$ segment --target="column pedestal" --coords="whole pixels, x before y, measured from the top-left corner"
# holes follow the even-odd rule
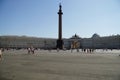
[[[58,38],[57,42],[57,46],[56,47],[60,49],[63,49],[63,40],[59,40]]]

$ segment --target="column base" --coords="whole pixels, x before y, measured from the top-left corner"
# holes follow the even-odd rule
[[[58,38],[56,47],[60,49],[63,49],[63,40],[59,40]]]

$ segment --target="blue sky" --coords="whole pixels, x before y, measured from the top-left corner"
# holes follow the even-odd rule
[[[39,37],[56,38],[58,37],[58,15],[57,13],[59,8],[59,4],[61,1],[63,13],[63,25],[62,23],[63,29],[63,38],[68,38],[75,34],[75,33],[81,37],[91,37],[94,33],[98,33],[101,36],[106,36],[120,34],[120,1],[118,0],[0,0],[0,35],[17,35],[22,36],[22,35]]]

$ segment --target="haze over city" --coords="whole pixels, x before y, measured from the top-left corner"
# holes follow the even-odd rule
[[[118,0],[63,0],[38,0],[0,0],[0,35],[16,35],[20,36],[24,35],[29,36],[41,37],[56,38],[58,37],[58,15],[57,13],[59,9],[59,4],[60,2],[62,6],[63,16],[62,22],[63,30],[63,38],[68,38],[75,34],[75,33],[81,37],[90,37],[95,33],[99,34],[101,36],[106,36],[120,34],[120,9],[120,1]]]

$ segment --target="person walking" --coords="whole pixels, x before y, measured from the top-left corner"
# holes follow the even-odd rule
[[[0,48],[0,61],[2,58],[2,50]]]

